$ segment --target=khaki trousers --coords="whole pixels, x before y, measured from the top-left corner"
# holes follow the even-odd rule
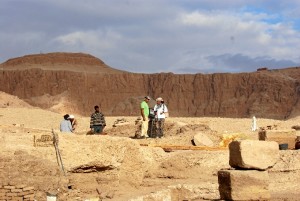
[[[142,137],[148,137],[147,130],[148,132],[148,125],[149,121],[148,123],[148,117],[147,118],[146,116],[145,121],[142,121],[141,136]]]

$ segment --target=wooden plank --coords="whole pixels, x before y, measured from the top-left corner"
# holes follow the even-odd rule
[[[141,146],[158,147],[159,147],[165,150],[165,151],[182,150],[198,150],[215,151],[224,150],[228,150],[228,148],[226,147],[215,147],[199,146],[192,146],[176,145],[158,145],[144,144],[140,144]]]

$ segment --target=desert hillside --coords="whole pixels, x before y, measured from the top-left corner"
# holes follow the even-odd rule
[[[247,73],[231,74],[227,73],[219,74],[175,74],[171,73],[149,74],[140,74],[124,72],[111,68],[99,59],[92,56],[80,53],[52,53],[26,56],[9,60],[1,64],[0,85],[0,91],[17,96],[31,105],[60,112],[69,111],[83,115],[89,115],[95,104],[99,104],[106,115],[136,115],[140,112],[138,106],[144,95],[149,95],[154,98],[162,95],[169,107],[171,116],[186,116],[199,117],[203,116],[240,117],[250,117],[254,115],[263,118],[285,119],[298,115],[300,111],[299,102],[300,68],[290,68],[279,70],[269,70]]]
[[[157,201],[166,200],[220,200],[218,177],[217,174],[220,169],[229,168],[229,152],[226,146],[219,147],[231,137],[241,140],[251,140],[254,144],[258,139],[258,131],[251,131],[252,118],[188,117],[171,117],[166,119],[163,138],[134,139],[137,128],[136,117],[124,116],[120,117],[106,116],[106,122],[105,135],[88,135],[90,118],[76,114],[78,125],[74,133],[59,133],[59,125],[64,116],[58,113],[31,106],[17,97],[1,92],[0,97],[0,185],[1,195],[4,200],[45,200],[48,195],[54,195],[60,200],[72,201],[77,200],[109,200],[124,201],[153,200]],[[292,150],[295,142],[295,135],[300,133],[290,128],[299,124],[299,116],[286,120],[280,120],[257,118],[257,126],[268,129],[267,132],[280,135],[278,140],[293,144],[290,149],[280,151],[275,165],[269,169],[268,190],[272,200],[298,200],[299,196],[300,154],[299,150]],[[64,95],[57,96],[61,101],[55,109],[69,109],[62,107],[57,107],[68,103],[63,101]],[[57,135],[58,149],[54,149],[52,128]],[[202,136],[201,146],[194,146],[196,134]],[[48,95],[39,100],[48,101],[48,105],[56,99]],[[173,147],[170,151],[166,146]],[[188,150],[181,150],[184,146]],[[192,148],[202,148],[197,150]]]

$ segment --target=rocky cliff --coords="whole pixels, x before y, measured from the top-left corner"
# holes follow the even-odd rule
[[[106,115],[139,115],[139,103],[146,94],[154,98],[160,96],[164,98],[169,107],[171,116],[211,116],[234,117],[247,117],[254,116],[281,119],[300,113],[300,103],[298,103],[300,93],[299,89],[300,83],[300,68],[292,68],[280,70],[268,70],[250,73],[228,74],[190,74],[182,75],[169,73],[151,74],[137,74],[121,71],[111,68],[98,59],[90,55],[75,53],[54,53],[50,54],[34,55],[9,60],[1,65],[0,84],[0,91],[15,95],[33,105],[58,111],[88,115],[93,111],[93,106],[99,104]]]

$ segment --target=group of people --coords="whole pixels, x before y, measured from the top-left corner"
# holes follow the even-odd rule
[[[137,138],[144,138],[155,137],[160,138],[164,136],[164,124],[165,120],[168,116],[168,109],[164,102],[164,100],[160,97],[156,99],[156,104],[153,109],[153,113],[154,114],[150,113],[150,109],[148,103],[152,99],[148,96],[145,96],[144,100],[141,103],[140,108],[142,119],[142,124],[140,128],[140,134]],[[106,123],[105,118],[98,105],[94,106],[95,111],[92,114],[90,120],[90,133],[95,134],[102,134],[105,127],[106,127]],[[60,124],[60,132],[69,132],[74,133],[78,124],[77,121],[73,115],[66,114]],[[151,122],[150,129],[149,128],[149,122]],[[155,135],[151,134],[155,132]],[[147,135],[150,134],[151,136]]]
[[[90,121],[90,127],[91,131],[89,131],[93,134],[101,134],[103,131],[106,125],[105,117],[104,116],[100,111],[100,109],[98,105],[97,105],[93,108],[95,109],[94,113],[92,113]],[[60,131],[63,132],[72,132],[74,133],[76,128],[78,124],[74,116],[75,115],[71,115],[68,114],[64,115],[64,120],[61,121],[60,126]]]
[[[164,102],[164,100],[160,97],[156,99],[156,104],[153,109],[153,118],[151,115],[148,103],[151,99],[149,96],[146,96],[142,102],[140,108],[141,108],[142,124],[141,129],[140,136],[136,136],[139,138],[146,138],[153,137],[160,138],[164,136],[164,123],[169,114],[168,109]],[[152,128],[149,128],[149,122],[151,122],[150,127]],[[149,117],[151,117],[150,121],[149,121]],[[147,135],[151,133],[151,136]]]

